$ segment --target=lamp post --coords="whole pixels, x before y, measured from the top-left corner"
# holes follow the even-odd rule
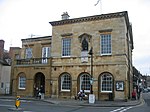
[[[88,54],[91,56],[91,74],[90,87],[90,93],[93,94],[93,48],[92,46]]]

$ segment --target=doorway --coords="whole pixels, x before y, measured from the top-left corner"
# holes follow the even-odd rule
[[[43,90],[45,94],[45,77],[43,73],[37,73],[36,75],[35,73],[34,82],[34,96],[37,96],[37,93],[42,85],[43,89]]]

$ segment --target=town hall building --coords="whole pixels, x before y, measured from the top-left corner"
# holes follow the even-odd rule
[[[126,100],[130,98],[133,87],[132,79],[133,75],[132,64],[133,38],[132,31],[132,27],[129,21],[127,10],[123,12],[120,12],[105,14],[76,18],[70,19],[68,13],[64,12],[62,15],[62,20],[49,22],[52,26],[52,36],[23,39],[22,40],[22,47],[21,51],[20,58],[14,60],[13,69],[12,79],[13,89],[13,95],[35,96],[36,87],[44,86],[45,97],[66,98],[73,98],[80,90],[84,90],[87,95],[94,94],[97,100]]]

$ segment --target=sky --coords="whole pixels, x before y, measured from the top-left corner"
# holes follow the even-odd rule
[[[61,13],[62,15],[64,11],[69,13],[71,19],[74,18],[104,14],[124,11],[128,11],[129,21],[131,22],[133,31],[133,40],[134,44],[133,55],[133,64],[140,73],[144,75],[150,75],[150,26],[149,22],[150,18],[150,0],[96,0],[0,0],[0,39],[3,39],[5,42],[5,50],[9,50],[9,47],[22,47],[22,44],[21,39],[30,38],[31,34],[36,36],[33,37],[46,36],[51,36],[52,34],[52,26],[48,22],[61,20]],[[95,4],[99,1],[99,2],[95,7]]]

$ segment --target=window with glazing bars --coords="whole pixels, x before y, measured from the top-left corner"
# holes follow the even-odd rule
[[[85,92],[90,92],[90,77],[91,79],[90,75],[86,74],[82,74],[84,75],[81,75],[80,80],[80,90],[83,90],[83,88]]]
[[[32,58],[32,48],[26,48],[25,54],[26,52],[25,58],[27,59],[28,58]]]
[[[70,56],[71,54],[71,39],[69,38],[64,38],[66,39],[62,39],[62,56]]]
[[[101,47],[101,55],[110,55],[112,50],[111,43],[111,34],[102,34],[100,35],[101,39],[101,45],[100,43]]]
[[[25,89],[26,85],[26,77],[24,76],[20,76],[19,79],[19,89]]]
[[[101,77],[101,87],[100,85],[101,89],[101,92],[112,92],[112,86],[113,82],[112,77],[109,73],[104,73]]]
[[[47,63],[49,61],[46,59],[50,57],[50,47],[43,47],[42,50],[42,63]]]
[[[61,91],[70,91],[71,85],[71,78],[69,74],[65,74],[61,76]]]

